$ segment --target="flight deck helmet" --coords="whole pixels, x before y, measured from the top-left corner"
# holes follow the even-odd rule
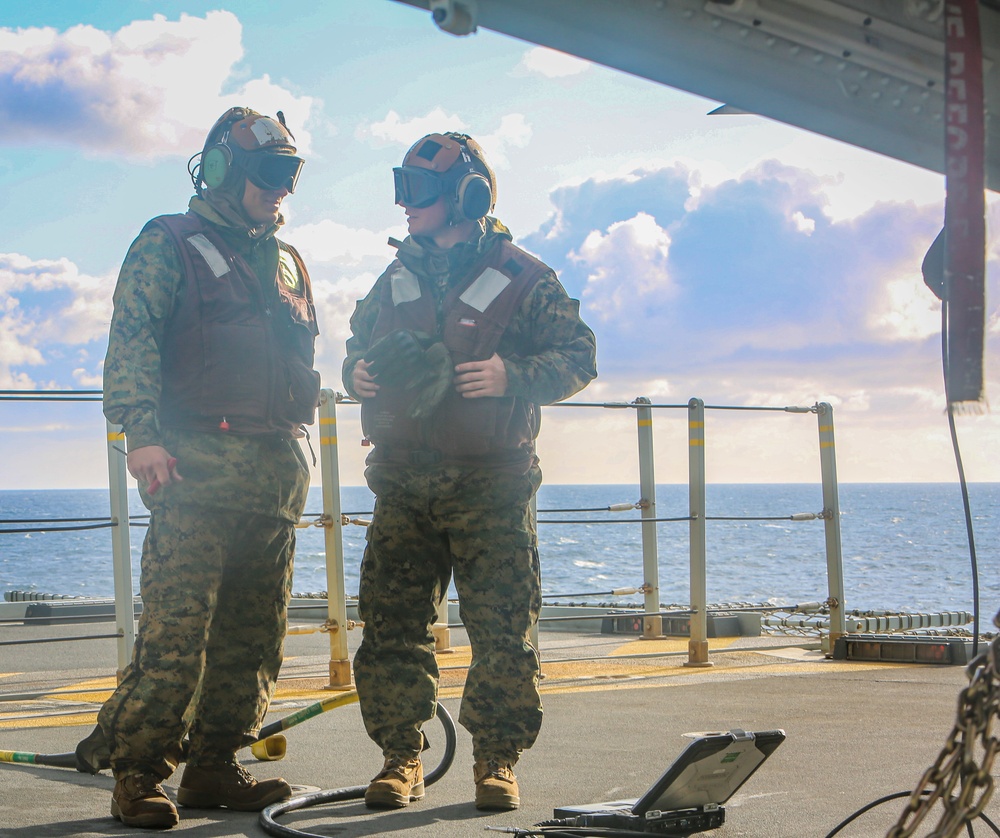
[[[293,194],[304,162],[296,153],[293,136],[285,124],[283,113],[279,111],[276,120],[247,108],[235,107],[230,109],[219,118],[208,134],[203,150],[189,161],[189,171],[196,189],[201,194],[202,190],[241,192],[244,177],[263,190],[286,189]]]
[[[476,141],[467,135],[453,132],[442,134],[434,133],[421,138],[405,154],[402,166],[393,168],[396,203],[417,208],[430,207],[442,194],[446,197],[450,212],[456,220],[479,220],[493,210],[496,198],[496,178],[493,170],[487,162],[482,149]]]

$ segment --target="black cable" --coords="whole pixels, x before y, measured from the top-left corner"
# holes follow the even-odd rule
[[[859,809],[843,820],[831,831],[824,838],[832,838],[844,828],[863,814],[878,806],[890,801],[898,799],[912,796],[912,791],[904,791],[885,796],[869,803]],[[926,790],[921,794],[927,795]]]
[[[866,805],[839,823],[825,838],[832,838],[844,828],[863,814],[878,806],[896,799],[912,797],[913,791],[905,791],[891,794],[878,799]],[[983,820],[991,829],[994,835],[1000,836],[1000,829],[984,814],[980,813],[977,818]],[[971,838],[975,835],[972,825],[972,820],[965,823],[967,833]],[[926,789],[920,793],[922,797],[928,796],[931,792]]]
[[[0,647],[5,646],[25,645],[34,644],[74,641],[97,639],[107,639],[120,637],[119,633],[109,634],[56,637],[15,641],[0,641]]]
[[[947,294],[942,299],[942,361],[948,420],[951,439],[958,472],[963,504],[970,555],[973,590],[973,658],[977,657],[980,632],[980,596],[978,572],[978,564],[968,488],[955,423],[953,405],[949,391],[948,371],[949,363],[948,341],[949,333],[947,313],[948,309]]]
[[[316,792],[292,798],[265,808],[260,814],[258,822],[262,829],[270,835],[282,838],[329,838],[315,833],[298,830],[277,823],[274,818],[284,814],[313,806],[363,798],[368,785],[362,785]],[[438,765],[424,776],[424,785],[431,785],[443,776],[449,769],[453,761],[457,742],[456,727],[450,715],[441,703],[437,703],[436,715],[444,728],[445,740],[444,752]]]

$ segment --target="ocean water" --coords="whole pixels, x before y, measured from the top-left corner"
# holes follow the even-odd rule
[[[908,611],[973,610],[973,575],[960,492],[957,484],[843,484],[839,488],[846,608]],[[543,485],[538,497],[539,545],[546,601],[639,602],[639,595],[616,599],[605,592],[644,583],[638,511],[607,513],[607,506],[640,500],[637,485]],[[53,490],[45,491],[0,491],[0,592],[31,591],[64,595],[112,596],[111,529],[32,533],[10,532],[40,526],[34,523],[10,523],[16,519],[108,518],[108,494],[101,490]],[[707,521],[707,589],[709,602],[783,605],[824,600],[828,595],[823,521],[776,520]],[[749,519],[784,518],[798,512],[822,511],[821,487],[809,484],[710,485],[707,489],[707,516]],[[1000,484],[972,484],[970,494],[977,550],[981,611],[984,627],[1000,607]],[[689,600],[688,522],[657,524],[661,603],[685,605]],[[326,591],[323,530],[312,527],[299,530],[293,590],[299,593]],[[362,526],[344,527],[346,591],[356,594],[365,532]],[[683,517],[688,514],[687,487],[682,485],[657,486],[657,517]],[[342,494],[343,512],[364,519],[372,510],[372,496],[365,487],[344,487]],[[144,526],[134,520],[131,535],[136,591]],[[306,512],[318,514],[322,507],[318,488],[312,490]],[[146,513],[134,491],[130,501],[133,517]]]

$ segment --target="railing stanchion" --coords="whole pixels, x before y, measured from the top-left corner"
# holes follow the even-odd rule
[[[125,448],[125,436],[120,426],[107,422],[107,448],[109,469],[110,515],[112,524],[112,541],[113,572],[115,595],[115,616],[118,634],[117,642],[117,675],[119,683],[130,661],[136,636],[131,555],[127,471]]]
[[[689,546],[690,556],[690,605],[692,612],[690,623],[689,656],[686,666],[711,666],[708,656],[707,623],[706,525],[705,408],[702,399],[692,398],[689,402],[689,480],[690,532]]]
[[[336,417],[336,395],[332,390],[322,389],[318,414],[326,564],[328,613],[327,618],[330,640],[329,683],[326,689],[350,689],[352,681],[347,639],[347,616],[344,571],[341,495]]]
[[[822,647],[827,654],[832,654],[837,639],[846,633],[845,602],[842,547],[841,540],[839,499],[834,434],[833,409],[829,403],[817,403],[816,408],[818,422],[823,494],[823,505],[829,598],[827,602],[830,613],[830,628],[829,635]]]
[[[640,406],[636,408],[641,505],[640,513],[642,520],[641,531],[644,583],[644,611],[648,614],[654,614],[660,611],[656,510],[656,494],[653,445],[651,402],[647,397],[637,397],[633,403]],[[641,638],[646,640],[662,638],[662,617],[643,617],[643,630]]]
[[[437,621],[432,627],[432,631],[435,641],[435,652],[439,654],[444,653],[453,653],[455,650],[451,647],[450,642],[451,638],[449,624],[450,620],[449,611],[448,591],[443,591],[443,598],[437,609]]]

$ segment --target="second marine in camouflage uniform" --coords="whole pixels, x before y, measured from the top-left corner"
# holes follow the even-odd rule
[[[363,640],[353,667],[367,731],[386,755],[386,767],[369,789],[368,805],[401,805],[422,794],[422,774],[414,763],[422,744],[421,725],[434,716],[439,676],[431,629],[453,574],[473,653],[459,719],[472,735],[476,762],[477,804],[482,808],[514,808],[518,800],[510,768],[535,740],[542,722],[538,658],[528,633],[540,610],[540,577],[536,535],[528,506],[542,481],[534,446],[542,405],[562,400],[580,390],[596,375],[594,335],[579,317],[579,303],[568,297],[552,270],[513,245],[507,229],[496,218],[451,221],[439,228],[445,238],[454,227],[468,230],[469,239],[443,248],[428,234],[414,232],[421,225],[397,182],[397,201],[407,209],[412,235],[397,245],[398,255],[353,314],[343,381],[352,395],[361,399],[365,433],[376,444],[367,461],[366,479],[377,500],[361,570],[359,613],[364,622]],[[450,133],[426,137],[407,154],[402,172],[416,159],[445,169],[434,155],[443,143],[445,156],[458,141],[466,166],[490,179],[490,207],[496,184],[474,140]],[[457,390],[463,361],[478,361],[493,353],[501,359],[507,385],[502,395],[471,399]],[[408,327],[426,355],[396,385],[390,373],[413,348],[413,339],[402,340],[398,327]],[[500,800],[487,792],[481,780],[494,772],[507,784]],[[358,365],[374,375],[378,393],[359,392]],[[380,358],[379,348],[389,343],[395,353]],[[394,775],[407,777],[401,792],[396,789]]]

